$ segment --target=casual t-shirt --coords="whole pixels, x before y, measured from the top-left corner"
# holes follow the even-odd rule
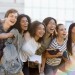
[[[63,52],[66,50],[66,45],[67,39],[63,41],[65,42],[61,45],[58,44],[56,40],[56,37],[50,44],[49,48],[56,49],[58,49]],[[60,58],[56,58],[58,57],[54,58],[47,58],[46,64],[47,63],[48,65],[55,66],[56,66],[60,64],[62,59]]]

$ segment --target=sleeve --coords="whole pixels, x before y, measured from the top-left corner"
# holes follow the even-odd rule
[[[9,32],[11,33],[15,36],[13,37],[17,37],[19,32],[18,31],[17,29],[13,29]]]
[[[16,45],[18,34],[18,30],[17,29],[13,29],[8,33],[12,33],[14,35],[14,39],[10,38],[8,38],[5,44],[7,45],[7,44],[11,43],[15,43],[15,45]]]
[[[40,55],[46,50],[46,47],[42,44],[40,48],[37,50],[35,54]]]
[[[49,48],[54,49],[56,49],[56,45],[57,47],[55,39],[50,43]]]
[[[47,44],[46,46],[47,41],[45,42],[44,43],[44,39],[41,43],[41,47],[38,49],[37,49],[36,53],[37,55],[41,55],[47,48]]]

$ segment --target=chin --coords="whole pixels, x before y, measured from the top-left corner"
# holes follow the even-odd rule
[[[11,26],[15,25],[11,23],[10,23]]]
[[[40,38],[44,36],[39,36]]]
[[[13,26],[14,26],[14,24],[10,25]]]
[[[55,32],[53,31],[48,32],[51,34],[52,34]]]
[[[50,34],[53,34],[55,32],[50,32]]]

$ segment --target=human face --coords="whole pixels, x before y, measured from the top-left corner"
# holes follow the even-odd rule
[[[39,38],[43,37],[43,36],[45,33],[45,29],[44,25],[40,24],[37,28],[35,34],[35,36]]]
[[[67,33],[66,29],[64,25],[63,25],[59,26],[59,27],[57,32],[59,37],[64,38],[66,38]]]
[[[50,20],[46,28],[46,30],[49,34],[53,34],[55,30],[56,26],[56,24],[54,20],[52,20],[54,19]]]
[[[73,27],[72,30],[72,34],[75,35],[75,27]]]
[[[18,14],[16,13],[10,13],[6,18],[6,23],[11,26],[12,26],[16,23]]]
[[[22,30],[27,30],[28,28],[28,21],[26,17],[23,17],[20,22],[20,23]]]

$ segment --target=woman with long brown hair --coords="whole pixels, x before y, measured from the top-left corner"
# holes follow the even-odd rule
[[[75,23],[73,23],[69,26],[68,35],[67,48],[67,49],[69,56],[69,61],[66,63],[67,67],[66,66],[67,74],[70,75],[75,75]]]

